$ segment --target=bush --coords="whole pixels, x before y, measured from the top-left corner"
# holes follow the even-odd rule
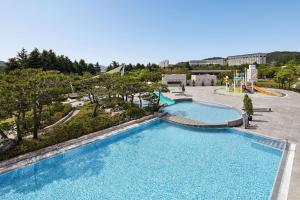
[[[181,87],[182,88],[182,92],[185,92],[185,85],[183,83]]]
[[[132,105],[128,107],[126,111],[125,111],[123,115],[126,115],[123,117],[129,117],[129,119],[134,119],[139,118],[145,115],[145,114],[144,110],[135,105]]]
[[[245,111],[250,119],[251,119],[251,118],[253,114],[253,106],[251,98],[246,94],[245,95],[243,100],[243,104]]]
[[[274,88],[279,88],[279,87],[278,83],[277,83],[273,81],[260,81],[255,84],[259,87]]]

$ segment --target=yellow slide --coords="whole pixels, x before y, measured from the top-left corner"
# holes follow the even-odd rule
[[[264,90],[259,87],[258,87],[254,85],[253,84],[253,89],[263,94],[271,96],[275,96],[277,95],[270,92]]]

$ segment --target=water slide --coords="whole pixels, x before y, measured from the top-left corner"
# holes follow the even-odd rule
[[[257,86],[253,85],[253,89],[256,91],[269,96],[276,96],[276,94],[272,93],[262,89],[263,88],[261,88]],[[249,86],[252,84],[248,82],[247,85]]]
[[[253,93],[246,87],[248,86],[244,85],[242,87],[243,91],[245,91],[247,93]]]
[[[262,89],[261,88],[254,85],[253,84],[253,89],[263,94],[271,96],[276,96],[276,95],[272,93]]]
[[[164,96],[165,95],[160,94],[160,102],[169,106],[170,105],[176,104],[175,103],[175,101],[171,99]],[[153,93],[156,94],[154,95],[159,96],[159,94],[157,91]]]

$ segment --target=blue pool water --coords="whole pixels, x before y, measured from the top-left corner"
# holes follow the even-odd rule
[[[0,175],[0,191],[1,199],[16,200],[70,199],[75,200],[93,199],[126,200],[175,199],[182,200],[187,199],[220,200],[227,199],[234,200],[238,199],[247,200],[267,200],[271,192],[281,157],[281,151],[253,144],[257,137],[232,129],[199,129],[185,128],[156,120],[150,123],[109,138],[80,147],[46,160]]]
[[[209,105],[196,102],[180,102],[182,103],[177,103],[171,106],[168,106],[163,109],[171,114],[179,115],[180,116],[191,119],[200,121],[206,123],[220,123],[229,121],[237,119],[241,117],[241,114],[237,111],[233,109],[229,108],[222,107]]]

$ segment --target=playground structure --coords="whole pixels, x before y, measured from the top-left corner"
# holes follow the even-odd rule
[[[226,84],[226,92],[241,93],[248,93],[252,94],[256,92],[257,92],[270,96],[275,96],[277,95],[267,91],[266,91],[261,88],[256,86],[254,83],[257,82],[257,70],[255,65],[249,65],[249,67],[247,70],[246,67],[244,72],[238,72],[238,70],[237,69],[234,73],[234,76],[232,82],[232,83],[230,86],[229,78],[227,75],[224,79]]]

